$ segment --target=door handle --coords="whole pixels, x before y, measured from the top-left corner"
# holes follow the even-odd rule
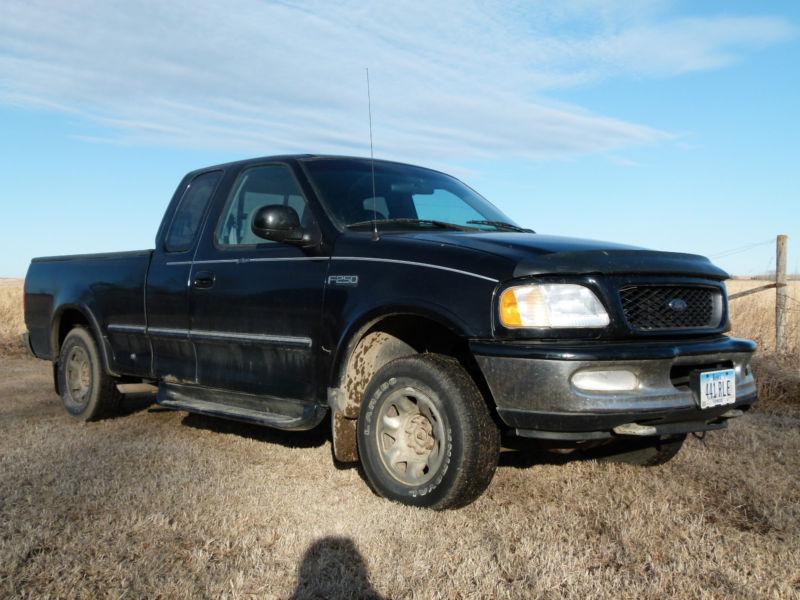
[[[207,289],[213,287],[215,279],[214,277],[214,273],[209,271],[199,271],[194,275],[193,279],[192,284],[194,288],[203,289]]]

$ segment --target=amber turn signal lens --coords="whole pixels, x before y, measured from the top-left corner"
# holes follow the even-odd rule
[[[500,315],[501,323],[507,327],[522,327],[522,322],[516,297],[513,288],[512,289],[508,289],[503,292],[500,299]]]

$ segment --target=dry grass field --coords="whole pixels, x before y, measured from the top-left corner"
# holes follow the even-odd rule
[[[372,495],[356,468],[338,469],[332,462],[329,435],[325,430],[288,434],[158,409],[141,396],[128,398],[123,416],[87,425],[68,419],[52,389],[48,364],[21,356],[15,336],[22,328],[19,283],[0,285],[0,487],[0,597],[117,598],[123,597],[308,598],[386,597],[443,598],[613,597],[628,598],[800,598],[800,391],[797,345],[789,356],[774,357],[770,322],[774,316],[769,292],[733,302],[734,334],[754,336],[763,346],[757,367],[763,400],[757,411],[702,440],[690,438],[676,460],[649,471],[532,452],[505,452],[490,490],[473,505],[458,511],[435,513],[390,504]],[[797,313],[792,313],[793,340],[798,341]],[[733,282],[731,287],[758,285],[754,282]]]
[[[775,352],[775,301],[776,291],[772,289],[731,301],[730,306],[732,320],[733,334],[742,337],[753,339],[757,342],[763,355]],[[787,327],[788,354],[800,355],[800,281],[789,282],[788,292],[789,298],[788,304],[789,316]],[[727,282],[728,293],[731,294],[764,285],[767,281],[739,280],[732,280]]]
[[[0,357],[22,353],[24,349],[21,342],[20,337],[25,330],[23,313],[22,282],[16,279],[0,279]]]

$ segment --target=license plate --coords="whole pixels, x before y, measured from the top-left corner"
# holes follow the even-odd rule
[[[734,403],[736,394],[735,391],[735,371],[731,369],[712,371],[699,373],[699,388],[700,408],[703,409]]]

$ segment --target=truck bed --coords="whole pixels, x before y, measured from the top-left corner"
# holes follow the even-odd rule
[[[134,251],[34,258],[25,281],[25,319],[30,338],[31,350],[40,358],[51,359],[56,351],[53,339],[56,335],[63,315],[70,319],[77,318],[81,315],[103,342],[104,353],[110,352],[107,336],[108,318],[121,319],[128,323],[145,325],[145,311],[144,290],[146,277],[153,250]],[[58,314],[54,313],[54,307],[58,307]]]

